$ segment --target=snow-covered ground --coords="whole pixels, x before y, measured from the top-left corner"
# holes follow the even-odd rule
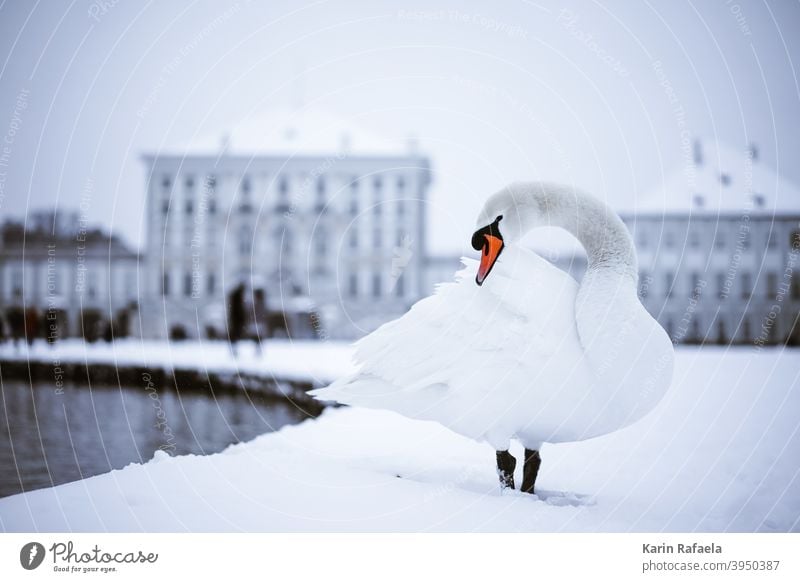
[[[31,360],[49,362],[57,360],[62,363],[108,364],[155,367],[167,369],[205,370],[219,372],[238,372],[276,377],[285,380],[307,380],[317,384],[328,383],[352,369],[351,361],[352,347],[345,342],[307,340],[303,341],[281,340],[268,340],[263,343],[263,356],[256,354],[253,341],[239,342],[238,357],[234,358],[228,343],[223,341],[195,341],[169,342],[150,340],[126,339],[110,343],[99,342],[88,344],[78,339],[67,339],[51,345],[39,340],[30,349],[26,344],[16,348],[10,343],[0,345],[0,360]]]
[[[152,461],[81,481],[0,500],[0,528],[7,531],[648,531],[800,531],[800,351],[706,348],[679,350],[674,386],[659,407],[642,421],[622,431],[587,442],[544,447],[538,497],[498,490],[493,451],[488,446],[469,441],[435,424],[409,420],[388,412],[341,408],[326,411],[321,418],[266,435],[211,456],[170,457],[160,452]]]

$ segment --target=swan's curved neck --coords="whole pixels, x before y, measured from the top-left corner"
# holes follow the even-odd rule
[[[647,316],[637,296],[638,267],[633,241],[624,223],[605,203],[573,189],[561,186],[536,183],[511,187],[517,207],[519,235],[540,226],[556,226],[566,229],[580,241],[588,255],[587,270],[580,284],[575,303],[576,326],[581,343],[589,359],[599,367],[609,360],[609,350],[632,339],[619,331],[634,319]]]
[[[587,274],[607,271],[616,275],[630,275],[635,282],[638,269],[634,246],[630,235],[625,225],[612,209],[601,201],[576,190],[562,186],[543,184],[527,184],[527,192],[515,192],[515,198],[520,201],[520,227],[523,232],[542,226],[556,226],[565,229],[578,239],[586,251],[588,257]]]

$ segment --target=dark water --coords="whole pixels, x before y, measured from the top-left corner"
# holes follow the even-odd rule
[[[249,440],[257,436],[306,419],[308,415],[288,403],[271,400],[252,400],[243,395],[207,396],[200,394],[182,394],[161,390],[148,392],[145,387],[65,386],[62,394],[57,394],[52,385],[34,384],[3,380],[0,404],[0,497],[68,482],[118,469],[130,463],[148,461],[159,447],[172,454],[206,454],[218,452],[233,443]]]

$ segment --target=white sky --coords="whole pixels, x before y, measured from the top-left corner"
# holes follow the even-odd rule
[[[759,144],[763,162],[800,184],[800,95],[794,63],[800,53],[800,5],[793,2],[574,2],[555,3],[417,2],[239,2],[233,11],[212,2],[119,2],[93,20],[91,2],[4,2],[0,8],[0,141],[9,136],[19,91],[29,91],[9,145],[8,165],[0,168],[4,198],[0,199],[2,216],[50,205],[76,207],[89,178],[94,185],[88,215],[138,245],[143,239],[144,170],[139,153],[221,128],[254,111],[290,104],[301,92],[305,101],[390,136],[416,135],[434,163],[430,232],[434,252],[462,248],[469,238],[478,208],[488,195],[513,179],[545,179],[573,182],[618,205],[630,205],[684,160],[680,132],[720,139],[742,148],[751,140]],[[685,125],[679,126],[675,106],[683,107]]]

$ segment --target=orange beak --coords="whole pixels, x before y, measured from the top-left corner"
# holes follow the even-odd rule
[[[480,287],[491,271],[504,246],[503,240],[496,236],[489,234],[484,234],[484,242],[482,249],[480,262],[476,277],[476,282]]]

